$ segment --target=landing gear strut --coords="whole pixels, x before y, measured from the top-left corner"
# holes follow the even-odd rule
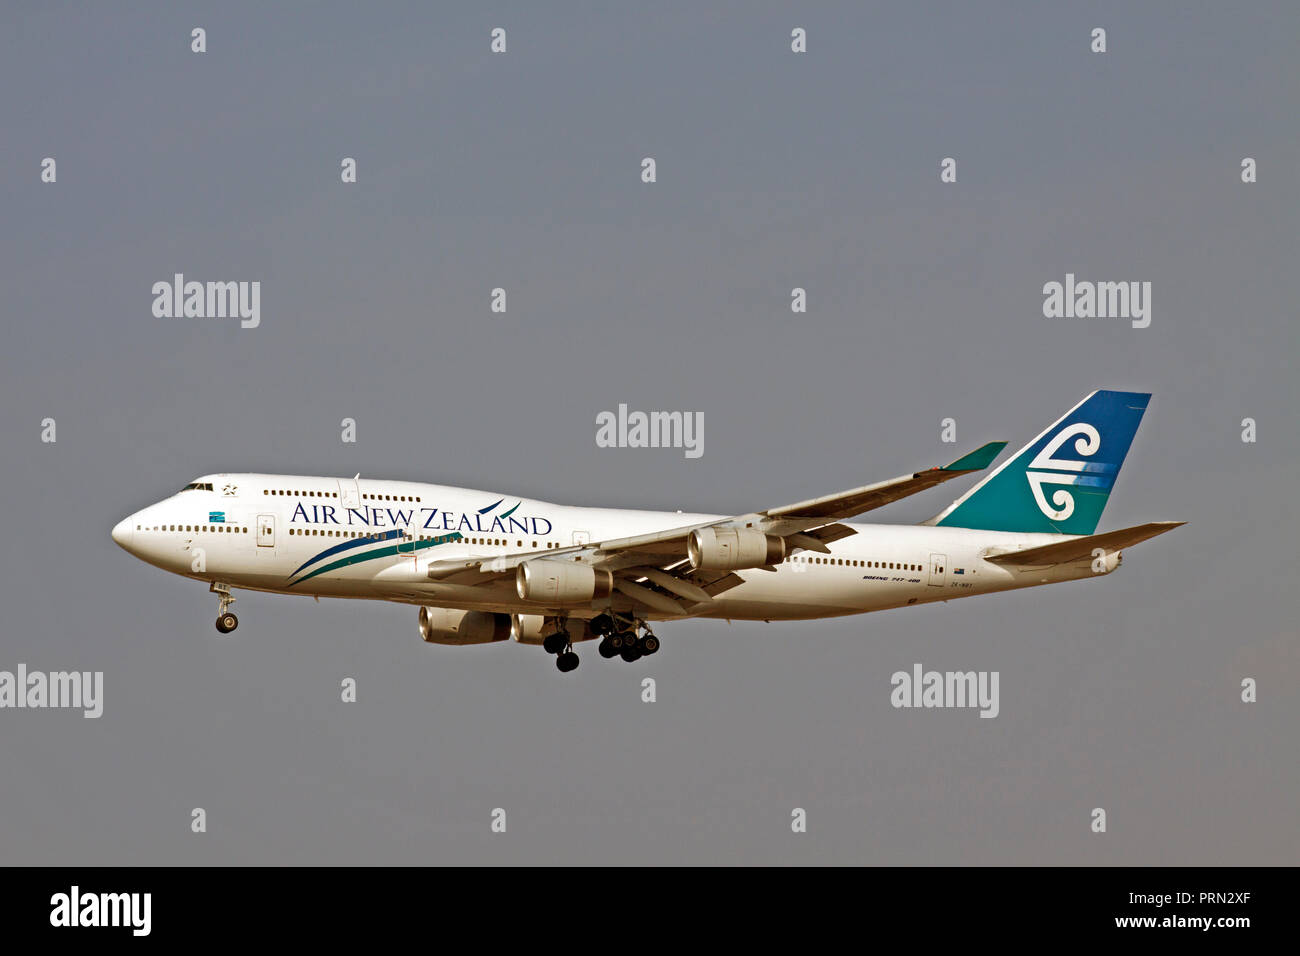
[[[219,609],[215,627],[219,633],[226,634],[235,630],[238,625],[238,617],[227,609],[237,600],[232,594],[229,585],[221,582],[212,582],[209,591],[217,594],[219,598]]]
[[[577,654],[573,651],[570,635],[567,629],[567,619],[558,619],[557,624],[557,630],[543,639],[543,648],[548,653],[556,655],[556,667],[562,673],[568,673],[574,670],[579,666],[580,660]]]

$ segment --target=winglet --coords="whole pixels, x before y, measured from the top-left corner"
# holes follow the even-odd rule
[[[1001,442],[989,442],[972,452],[945,466],[940,470],[947,471],[977,471],[987,468],[1008,443],[1003,441]]]

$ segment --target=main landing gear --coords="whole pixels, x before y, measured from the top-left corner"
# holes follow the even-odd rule
[[[648,625],[642,620],[609,612],[601,614],[591,620],[589,625],[592,631],[601,636],[598,651],[601,657],[607,659],[619,657],[628,662],[632,662],[655,653],[660,649],[660,641],[650,630]],[[571,672],[579,666],[579,659],[573,648],[566,620],[562,619],[557,622],[557,630],[542,640],[545,652],[556,655],[556,668],[563,673]]]
[[[592,629],[603,636],[597,650],[603,658],[608,659],[618,656],[629,663],[657,652],[661,645],[646,623],[638,619],[621,617],[611,613],[604,613],[590,621]]]
[[[546,652],[555,655],[557,669],[562,673],[568,673],[579,667],[580,659],[573,650],[570,636],[566,626],[567,621],[561,620],[558,624],[558,629],[543,640],[543,647]]]
[[[238,625],[238,617],[227,609],[237,600],[232,594],[229,585],[221,582],[213,582],[210,586],[210,592],[218,594],[219,600],[219,610],[215,625],[218,632],[226,634],[235,630]]]

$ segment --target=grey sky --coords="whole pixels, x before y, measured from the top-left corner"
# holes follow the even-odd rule
[[[105,716],[0,710],[0,861],[11,863],[1296,863],[1300,852],[1296,533],[1297,10],[1294,4],[891,5],[698,4],[336,5],[9,5],[0,16],[0,205],[6,341],[0,355],[8,546],[0,550],[0,668],[105,670]],[[994,438],[1022,444],[1096,386],[1155,393],[1101,528],[1181,518],[1188,526],[1128,552],[1122,572],[1101,580],[840,620],[794,624],[687,622],[659,627],[664,652],[637,665],[601,661],[589,644],[567,679],[541,651],[512,645],[462,649],[423,646],[412,607],[241,594],[237,634],[217,636],[211,594],[126,556],[108,537],[113,522],[209,471],[355,474],[496,489],[565,503],[731,512],[771,506],[941,463]],[[1001,671],[1001,715],[891,709],[889,675],[914,664]],[[179,271],[191,278],[262,281],[262,325],[152,317],[150,285]],[[619,405],[704,412],[704,454],[596,448],[594,416]],[[1065,277],[1153,282],[1153,324],[1043,318],[1041,286]],[[874,514],[874,521],[921,521],[967,488],[966,480]],[[507,29],[509,53],[488,53],[488,30]],[[791,287],[808,288],[809,314],[790,313]],[[809,30],[809,53],[788,52],[793,26]],[[1241,678],[1259,679],[1259,703],[1239,702]],[[488,313],[492,287],[508,289],[508,313]],[[339,183],[342,157],[358,159],[359,183]],[[1108,29],[1108,53],[1088,52],[1092,27]],[[341,418],[358,420],[358,444],[339,443]],[[1108,809],[1109,833],[1088,832],[1094,806]],[[641,677],[658,679],[659,703],[640,702]],[[189,52],[191,27],[207,28],[208,53]],[[657,159],[658,183],[639,183],[641,157]],[[1240,183],[1242,157],[1258,159],[1259,183]],[[808,834],[790,834],[794,806],[809,810]],[[358,703],[339,702],[342,677],[358,679]],[[209,833],[189,833],[194,806],[208,810]],[[58,184],[38,180],[44,156],[58,160]],[[510,814],[506,836],[488,832],[496,806]],[[938,182],[945,156],[958,159],[958,183]],[[939,442],[945,416],[958,419],[957,445]],[[44,417],[58,419],[58,444],[40,443]],[[1259,420],[1257,444],[1239,441],[1245,416]]]

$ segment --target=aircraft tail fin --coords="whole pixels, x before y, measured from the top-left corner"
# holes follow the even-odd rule
[[[930,525],[1028,533],[1036,532],[1076,535],[1093,534],[1150,399],[1150,393],[1095,390],[943,512],[926,522]]]

